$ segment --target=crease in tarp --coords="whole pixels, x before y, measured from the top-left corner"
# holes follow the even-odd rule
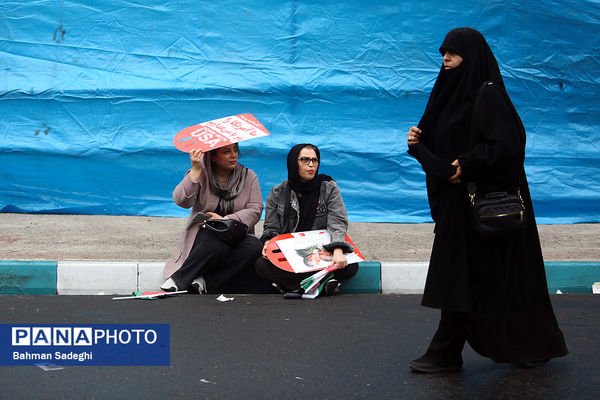
[[[341,187],[350,219],[359,222],[430,222],[423,172],[417,162],[406,154],[405,132],[419,121],[442,61],[437,49],[447,31],[456,26],[473,26],[483,32],[497,57],[511,98],[524,122],[528,134],[525,167],[531,185],[538,222],[600,222],[599,154],[600,132],[600,72],[599,3],[592,1],[554,1],[551,8],[535,1],[497,3],[475,0],[468,8],[438,0],[422,3],[406,3],[384,0],[374,4],[360,0],[309,2],[278,0],[250,0],[242,6],[227,0],[216,3],[181,0],[176,2],[100,0],[91,5],[43,0],[28,3],[4,0],[0,48],[0,202],[0,211],[140,215],[183,216],[188,212],[171,203],[171,192],[189,166],[189,156],[174,149],[171,139],[181,128],[233,114],[252,112],[272,134],[268,137],[242,143],[243,163],[258,173],[264,200],[272,186],[285,179],[285,157],[292,144],[311,141],[322,149],[322,170],[333,176]],[[418,20],[419,29],[409,29]]]

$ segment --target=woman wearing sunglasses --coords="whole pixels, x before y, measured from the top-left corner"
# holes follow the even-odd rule
[[[314,273],[291,273],[278,268],[267,259],[266,248],[270,240],[279,234],[325,229],[330,231],[332,242],[324,247],[333,254],[332,263],[337,265],[333,278],[326,282],[323,293],[333,295],[339,291],[340,282],[354,276],[358,270],[358,264],[348,264],[344,253],[352,252],[354,248],[345,239],[348,223],[347,215],[339,187],[330,176],[318,173],[320,164],[320,153],[318,148],[311,144],[298,144],[289,151],[287,159],[288,179],[273,188],[267,198],[264,230],[261,240],[264,244],[262,255],[256,262],[255,266],[257,274],[274,283],[281,292],[302,292],[300,282]]]

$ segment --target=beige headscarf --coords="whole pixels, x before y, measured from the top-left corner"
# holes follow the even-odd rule
[[[233,200],[239,195],[239,193],[243,190],[248,171],[246,167],[239,163],[238,162],[233,171],[229,176],[226,182],[223,184],[212,171],[212,162],[210,152],[204,153],[204,164],[211,190],[220,197],[218,207],[224,215],[232,214],[234,210]]]

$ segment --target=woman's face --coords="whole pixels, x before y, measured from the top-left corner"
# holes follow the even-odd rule
[[[315,177],[319,164],[316,153],[312,148],[306,147],[300,150],[297,162],[298,164],[298,172],[300,179],[304,182],[310,181]],[[306,164],[301,160],[305,160],[309,160]]]
[[[225,146],[218,149],[210,155],[213,163],[217,170],[225,172],[230,172],[234,170],[239,156],[236,145],[232,143],[232,145]]]
[[[320,259],[326,261],[331,261],[332,259],[332,255],[327,251],[323,249],[322,250],[318,250],[318,254]]]
[[[447,69],[446,70],[458,67],[462,62],[463,58],[459,55],[450,51],[446,51],[443,56],[443,61],[444,69]]]
[[[319,265],[321,260],[318,253],[311,253],[311,254],[307,256],[308,260],[312,265],[317,266]]]

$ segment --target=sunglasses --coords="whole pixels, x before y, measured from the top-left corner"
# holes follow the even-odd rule
[[[311,162],[314,164],[312,165],[317,165],[319,164],[319,160],[318,158],[302,157],[298,158],[298,159],[303,165],[307,165]]]

